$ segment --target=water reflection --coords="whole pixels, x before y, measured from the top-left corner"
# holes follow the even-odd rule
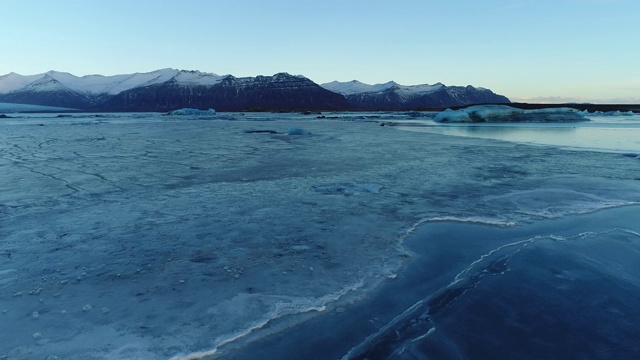
[[[616,124],[593,122],[582,124],[555,124],[537,123],[515,124],[439,124],[432,122],[425,122],[423,126],[398,126],[399,129],[413,131],[436,133],[446,135],[483,138],[530,144],[550,145],[564,147],[625,152],[625,151],[640,152],[640,123],[632,123]]]

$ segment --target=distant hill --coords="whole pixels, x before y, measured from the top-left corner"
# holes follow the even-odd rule
[[[91,75],[79,77],[68,73],[52,71],[42,74],[25,76],[11,73],[0,77],[0,102],[61,107],[92,111],[157,111],[162,112],[184,107],[201,108],[212,108],[218,111],[273,110],[341,110],[358,109],[377,110],[437,108],[484,103],[509,103],[508,99],[483,88],[448,86],[442,84],[405,86],[392,82],[376,85],[369,85],[354,81],[345,83],[335,82],[319,85],[303,76],[280,73],[270,76],[245,77],[237,78],[233,76],[172,69],[162,69],[147,73],[137,73],[111,76]]]

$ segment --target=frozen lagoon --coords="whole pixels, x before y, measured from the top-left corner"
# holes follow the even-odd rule
[[[335,121],[294,114],[219,114],[214,119],[162,116],[155,114],[105,114],[59,118],[35,115],[0,122],[1,160],[0,197],[0,359],[179,359],[214,353],[220,358],[246,355],[252,345],[288,334],[287,327],[325,321],[338,314],[356,317],[358,304],[367,304],[378,290],[403,278],[419,254],[403,242],[415,231],[414,243],[425,225],[475,223],[515,228],[609,208],[637,204],[640,200],[640,159],[615,153],[564,150],[553,146],[535,146],[490,140],[401,131],[372,122],[398,118],[399,114],[379,114],[367,119],[348,114]],[[501,244],[480,242],[475,246],[459,246],[464,256],[455,253],[425,274],[425,283],[436,292],[476,260]],[[373,310],[381,316],[366,318],[371,327],[358,326],[342,357],[388,322],[414,303],[400,295],[401,303]],[[286,135],[290,127],[307,129],[312,135]],[[445,245],[439,236],[424,236],[426,244]],[[571,237],[588,230],[588,223],[569,230]],[[629,232],[636,225],[627,215]]]

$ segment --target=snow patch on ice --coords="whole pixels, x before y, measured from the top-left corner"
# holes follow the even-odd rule
[[[517,222],[496,218],[492,218],[476,216],[461,217],[455,216],[439,216],[437,217],[433,217],[428,219],[428,221],[437,222],[455,222],[472,223],[489,225],[505,227],[512,227],[517,225]]]
[[[558,188],[537,188],[539,189],[515,191],[500,195],[484,197],[485,202],[497,206],[508,206],[514,208],[513,212],[527,215],[527,217],[536,217],[549,219],[562,217],[570,215],[591,213],[603,209],[633,205],[639,204],[639,200],[633,200],[609,197],[605,194],[596,194],[568,189]]]

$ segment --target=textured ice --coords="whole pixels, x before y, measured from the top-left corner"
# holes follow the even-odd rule
[[[519,224],[640,202],[640,183],[632,169],[639,160],[610,153],[570,151],[477,139],[402,131],[370,122],[318,120],[295,114],[225,114],[227,121],[142,114],[74,115],[68,119],[51,115],[1,120],[0,125],[0,261],[0,359],[147,359],[194,358],[206,352],[228,357],[247,340],[260,338],[321,314],[332,313],[364,298],[371,289],[395,276],[410,257],[402,241],[420,225],[444,218],[504,224]],[[291,127],[306,129],[314,136],[284,136]],[[246,129],[263,129],[266,123],[275,133],[247,134]],[[455,261],[441,271],[454,271]]]
[[[435,122],[475,123],[482,122],[565,122],[588,121],[588,118],[584,117],[580,111],[569,108],[554,108],[531,110],[523,110],[504,105],[477,105],[458,110],[454,110],[448,109],[436,115]]]
[[[351,195],[359,193],[372,193],[377,194],[381,190],[383,186],[379,184],[371,183],[343,183],[341,184],[336,184],[316,186],[313,188],[318,192],[325,194],[330,194]]]

